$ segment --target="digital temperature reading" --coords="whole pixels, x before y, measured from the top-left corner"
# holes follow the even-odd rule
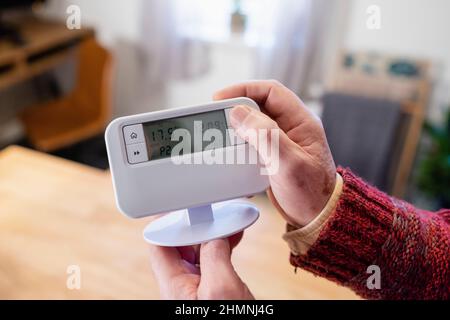
[[[222,133],[223,141],[214,141],[218,147],[224,147],[228,144],[227,133],[227,123],[224,110],[218,110],[174,118],[167,119],[144,123],[143,128],[147,146],[149,160],[154,160],[171,157],[173,147],[181,141],[177,140],[172,141],[172,136],[175,130],[180,129],[185,129],[189,133],[191,140],[191,149],[190,153],[199,152],[203,151],[212,141],[203,141],[201,150],[195,150],[194,136],[196,136],[195,127],[201,125],[202,134],[209,129],[217,129]]]

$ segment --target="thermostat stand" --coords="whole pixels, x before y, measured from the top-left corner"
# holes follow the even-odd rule
[[[219,203],[176,211],[165,215],[151,222],[144,230],[143,235],[145,240],[149,243],[160,246],[171,247],[179,247],[199,244],[215,239],[228,237],[241,231],[252,225],[259,217],[259,210],[253,205],[248,202],[240,201],[228,201]]]

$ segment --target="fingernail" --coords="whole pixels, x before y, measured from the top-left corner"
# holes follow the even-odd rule
[[[230,118],[231,124],[235,127],[239,127],[249,114],[251,111],[249,107],[240,105],[235,107],[230,111]]]

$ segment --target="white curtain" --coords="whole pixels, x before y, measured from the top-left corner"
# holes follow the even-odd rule
[[[149,81],[164,81],[170,79],[189,79],[201,75],[207,71],[209,66],[208,53],[208,45],[200,39],[182,32],[184,26],[183,15],[179,13],[184,9],[177,0],[142,0],[141,17],[141,34],[140,39],[148,60],[146,71]],[[189,8],[195,10],[195,0]]]
[[[332,22],[336,12],[337,0],[240,0],[248,19],[245,37],[248,44],[256,47],[255,72],[254,77],[260,79],[275,78],[296,92],[304,96],[308,94],[309,85],[323,81],[324,51],[329,51],[326,44],[331,33],[335,32]],[[142,42],[149,57],[147,72],[151,79],[191,79],[208,71],[209,63],[208,42],[215,38],[228,37],[216,29],[225,30],[229,25],[229,20],[233,6],[233,0],[142,0]]]
[[[273,18],[274,22],[258,42],[255,77],[267,79],[272,78],[278,80],[294,91],[304,96],[308,95],[308,86],[316,82],[321,82],[324,59],[323,52],[329,33],[334,31],[329,29],[329,24],[335,3],[330,0],[281,0],[274,9]]]

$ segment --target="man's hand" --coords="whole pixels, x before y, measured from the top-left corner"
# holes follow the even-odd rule
[[[231,254],[232,248],[238,244],[242,237],[242,232],[227,239],[214,240],[200,246],[194,246],[174,248],[154,246],[150,246],[150,260],[153,271],[160,288],[162,299],[169,299],[186,300],[197,299],[206,299],[210,300],[223,299],[255,299],[247,287],[238,276],[233,267],[231,261]]]
[[[254,81],[229,87],[220,91],[214,95],[214,100],[219,100],[245,96],[250,98],[257,102],[262,112],[243,106],[237,106],[230,113],[231,123],[241,137],[245,139],[245,131],[249,129],[280,129],[279,154],[279,169],[276,174],[269,176],[271,188],[268,192],[269,197],[289,223],[298,227],[304,226],[313,220],[325,206],[333,191],[336,181],[336,169],[320,119],[311,113],[294,93],[276,81]],[[253,145],[257,150],[259,146]]]
[[[217,100],[245,96],[255,100],[261,108],[262,112],[243,106],[236,106],[230,114],[232,125],[241,136],[246,139],[245,132],[249,129],[280,129],[279,154],[279,170],[276,174],[269,176],[271,187],[268,193],[272,201],[289,223],[299,227],[308,224],[320,213],[331,195],[336,182],[336,170],[320,120],[309,111],[295,94],[276,81],[254,81],[230,87],[219,92],[213,97]],[[225,240],[215,240],[200,246],[173,248],[151,246],[151,264],[163,298],[172,299],[253,299],[252,294],[236,273],[231,263],[231,250],[240,241],[242,233]],[[253,145],[258,150],[259,146]]]

